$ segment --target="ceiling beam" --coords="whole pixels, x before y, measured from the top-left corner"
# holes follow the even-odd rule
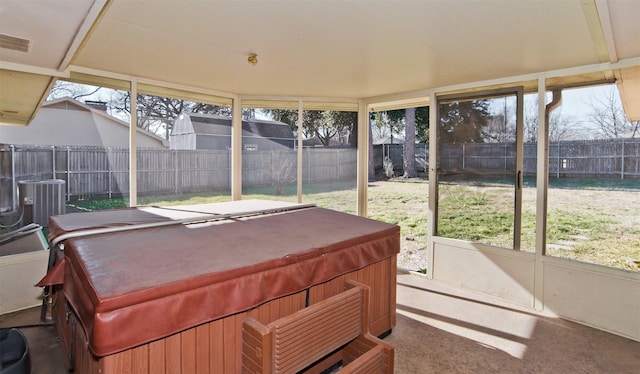
[[[598,59],[602,63],[609,62],[613,62],[609,53],[607,46],[605,35],[601,22],[601,17],[598,12],[598,9],[596,5],[596,0],[582,0],[581,3],[583,11],[591,36]]]
[[[615,43],[609,9],[608,0],[596,0],[596,5],[600,20],[600,24],[602,28],[603,34],[608,52],[609,56],[610,62],[614,63],[618,61],[618,58]]]
[[[84,44],[86,39],[90,34],[92,29],[99,19],[104,13],[110,4],[111,0],[95,0],[75,35],[74,39],[68,49],[64,57],[59,66],[59,70],[65,70],[71,63],[76,55]]]

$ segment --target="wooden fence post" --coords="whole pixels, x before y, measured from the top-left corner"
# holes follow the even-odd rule
[[[178,193],[179,192],[178,181],[178,159],[177,150],[173,150],[171,154],[172,154],[174,170],[174,193]]]
[[[621,180],[624,180],[625,166],[625,140],[623,137],[622,141],[621,152]]]
[[[108,173],[108,194],[110,200],[112,196],[112,173],[111,162],[112,154],[111,149],[109,146],[107,149],[107,153],[108,165],[109,165],[107,173]]]
[[[463,142],[462,147],[462,170],[466,169],[465,168],[465,154],[466,148],[465,150],[465,145]]]
[[[557,167],[556,178],[559,179],[560,177],[560,169],[561,165],[560,156],[560,142],[556,142],[557,150]]]

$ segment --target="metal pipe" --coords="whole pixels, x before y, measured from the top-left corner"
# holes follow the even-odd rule
[[[552,101],[545,106],[545,119],[544,117],[545,123],[544,122],[545,129],[545,133],[547,136],[547,141],[549,135],[550,117],[550,113],[560,105],[562,100],[562,89],[553,89],[552,92]],[[557,145],[557,167],[556,178],[560,178],[560,170],[561,166],[560,157],[560,143],[558,140]]]
[[[12,189],[12,208],[13,210],[17,209],[18,205],[17,204],[17,189],[15,171],[15,147],[12,143],[10,146],[11,152],[11,167]]]
[[[56,179],[56,153],[55,146],[53,146],[51,147],[52,151],[52,179]]]
[[[550,116],[550,112],[557,108],[561,103],[562,101],[562,90],[560,89],[554,89],[552,92],[552,101],[547,104],[545,108],[545,126],[549,126]]]
[[[70,158],[70,148],[68,145],[66,148],[67,165],[67,169],[66,173],[67,177],[67,183],[66,187],[67,191],[66,201],[70,201],[71,195],[71,186],[70,188],[71,180],[71,171],[70,167],[71,163]]]

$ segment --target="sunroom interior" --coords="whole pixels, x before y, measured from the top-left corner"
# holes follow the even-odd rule
[[[332,110],[357,112],[357,134],[354,213],[367,218],[369,198],[370,113],[388,110],[429,106],[428,190],[426,262],[424,274],[415,276],[465,292],[477,293],[529,310],[546,313],[635,341],[640,341],[640,272],[547,255],[548,188],[550,171],[548,117],[554,101],[569,89],[607,84],[616,86],[628,121],[640,121],[640,6],[636,2],[621,0],[514,1],[378,1],[356,0],[345,2],[305,1],[165,1],[85,0],[61,2],[45,1],[1,1],[0,7],[0,125],[28,127],[56,81],[60,80],[130,91],[130,108],[135,108],[138,94],[165,96],[230,107],[232,114],[230,200],[243,200],[242,112],[249,108],[296,110],[300,119],[305,110]],[[497,98],[512,102],[517,125],[513,131],[514,164],[500,176],[511,179],[509,237],[506,242],[494,243],[447,235],[442,196],[443,183],[456,182],[456,176],[471,176],[443,162],[441,112],[447,104]],[[524,171],[524,95],[535,98],[537,121],[535,154],[539,161],[532,170]],[[523,228],[523,182],[528,177],[532,183],[533,226]],[[129,204],[137,207],[136,152],[129,152]],[[302,168],[297,169],[294,203],[308,203],[303,192]],[[136,149],[136,111],[131,111],[129,148]],[[297,164],[302,165],[303,146],[297,147]],[[532,237],[525,249],[523,229]],[[302,132],[298,130],[296,142],[302,145]]]

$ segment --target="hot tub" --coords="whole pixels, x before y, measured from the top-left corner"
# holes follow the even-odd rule
[[[396,256],[399,250],[399,230],[397,226],[317,207],[249,200],[236,202],[173,208],[136,208],[102,212],[70,214],[52,217],[50,221],[50,241],[56,243],[58,238],[69,237],[59,242],[64,248],[55,269],[49,283],[63,283],[55,288],[53,309],[68,367],[83,373],[179,373],[240,372],[241,362],[241,332],[243,320],[250,316],[265,324],[340,292],[346,279],[353,279],[371,286],[370,330],[377,335],[390,331],[395,324],[395,290]],[[98,234],[96,229],[115,231]],[[118,231],[123,227],[137,229]]]

